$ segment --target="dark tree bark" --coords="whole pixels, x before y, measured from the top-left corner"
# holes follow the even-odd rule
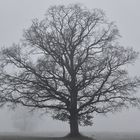
[[[70,114],[70,121],[69,119],[70,123],[69,121],[70,125],[70,136],[79,136],[80,135],[79,131],[79,127],[77,126],[79,126],[78,121],[78,116],[77,111],[76,109],[76,113],[73,109]]]

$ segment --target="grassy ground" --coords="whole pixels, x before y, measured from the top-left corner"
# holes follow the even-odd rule
[[[40,134],[35,133],[37,134],[22,133],[18,134],[20,133],[17,134],[13,133],[0,133],[0,140],[93,140],[93,138],[89,138],[88,136],[82,136],[75,138],[70,137],[65,134],[61,133],[63,132],[59,133],[56,132],[52,133],[44,134],[38,133]]]
[[[1,135],[0,140],[93,140],[93,138],[73,138],[59,137],[31,137],[27,136],[29,137],[23,136],[2,136]]]
[[[41,135],[43,136],[36,134],[37,135],[32,135],[32,136],[28,134],[29,135],[25,135],[17,134],[19,135],[11,134],[0,134],[0,140],[140,140],[140,134],[138,133],[107,133],[96,132],[92,133],[85,133],[85,135],[86,135],[92,138],[90,138],[90,139],[86,137],[84,138],[76,138],[72,139],[74,138],[63,137],[59,135],[58,134],[58,138],[56,132],[54,136],[49,134],[50,135],[45,134],[47,135]]]

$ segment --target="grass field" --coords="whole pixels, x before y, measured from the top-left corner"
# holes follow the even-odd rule
[[[65,136],[65,133],[59,133],[55,132],[53,133],[43,134],[39,133],[33,134],[32,135],[28,133],[28,134],[23,133],[21,134],[17,133],[19,134],[11,133],[1,133],[0,136],[0,140],[89,140],[93,139],[94,140],[140,140],[140,134],[138,133],[119,133],[103,132],[98,132],[90,133],[92,132],[88,133],[90,132],[86,133],[82,133],[85,135],[90,137],[91,139],[87,139],[88,138],[83,139],[79,138],[73,139],[62,137]]]

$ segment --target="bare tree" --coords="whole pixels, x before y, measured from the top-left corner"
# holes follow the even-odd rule
[[[108,21],[103,11],[98,9],[89,10],[78,5],[71,5],[67,6],[54,6],[48,9],[44,19],[40,21],[38,20],[33,20],[31,27],[24,32],[23,39],[19,44],[14,44],[11,48],[6,48],[1,51],[1,59],[0,88],[0,98],[1,104],[10,103],[13,105],[20,104],[35,109],[39,108],[52,113],[52,118],[69,122],[70,126],[70,136],[79,136],[79,125],[92,125],[92,119],[95,113],[105,113],[117,111],[129,105],[138,105],[139,101],[135,94],[140,83],[140,79],[136,77],[129,77],[125,66],[134,62],[138,55],[132,48],[125,48],[118,43],[118,40],[120,36],[117,28],[114,23]]]
[[[19,107],[15,109],[12,117],[13,121],[13,125],[16,129],[20,131],[25,132],[33,131],[37,125],[37,118],[35,118],[35,114],[32,113],[34,112],[29,112],[31,111],[26,108],[20,107]]]

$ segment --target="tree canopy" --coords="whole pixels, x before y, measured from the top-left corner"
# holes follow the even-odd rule
[[[119,41],[120,35],[116,25],[108,20],[103,11],[99,9],[90,10],[79,5],[72,5],[66,6],[60,5],[62,6],[53,6],[48,9],[43,20],[39,20],[37,19],[33,20],[32,25],[24,32],[23,39],[19,44],[13,44],[11,47],[2,49],[0,59],[0,101],[1,105],[8,103],[12,105],[20,104],[35,109],[39,108],[51,113],[53,118],[69,122],[72,134],[78,132],[78,124],[83,125],[92,125],[92,119],[95,113],[105,113],[117,111],[130,105],[136,105],[140,102],[135,93],[140,83],[140,79],[137,77],[129,77],[126,65],[134,63],[138,55],[132,48],[126,48],[120,45]]]

